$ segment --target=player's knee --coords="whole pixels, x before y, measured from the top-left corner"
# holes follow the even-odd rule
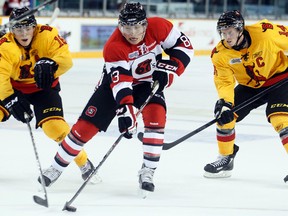
[[[229,130],[233,130],[235,127],[236,121],[235,117],[234,120],[232,122],[222,125],[218,124],[217,122],[216,126],[217,124],[217,130],[224,130],[222,131]]]
[[[148,104],[144,109],[142,112],[143,120],[146,129],[147,128],[164,128],[166,123],[166,112],[165,108],[162,105],[154,103],[152,104]]]
[[[46,121],[42,124],[42,128],[45,134],[50,138],[56,141],[57,142],[61,142],[66,136],[69,133],[70,129],[69,125],[68,125],[64,119],[51,119],[47,121]]]
[[[79,119],[73,126],[71,130],[71,132],[75,138],[76,138],[83,143],[85,143],[87,142],[97,134],[99,130],[95,125],[89,122],[82,119]]]
[[[284,130],[287,130],[288,132],[288,114],[275,114],[271,116],[270,117],[270,122],[275,130],[275,131],[279,133]]]

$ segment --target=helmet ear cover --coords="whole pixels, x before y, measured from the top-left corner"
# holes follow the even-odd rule
[[[146,12],[141,4],[139,2],[137,3],[126,3],[123,8],[120,12],[118,22],[119,25],[130,25],[143,24],[143,25],[147,23]]]
[[[28,16],[25,19],[19,22],[16,22],[11,28],[10,26],[10,30],[16,28],[18,28],[24,26],[36,26],[37,24],[37,22],[34,15],[33,14]],[[22,8],[14,8],[11,13],[9,17],[9,21],[12,21],[23,14],[30,10],[28,7],[24,7]]]
[[[218,20],[217,25],[217,30],[219,34],[221,34],[221,30],[226,29],[230,27],[232,27],[236,29],[241,32],[243,31],[244,27],[244,20],[241,14],[238,10],[234,10],[232,11],[227,11],[221,14]]]

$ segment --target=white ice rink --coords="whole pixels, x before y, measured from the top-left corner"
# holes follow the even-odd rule
[[[237,138],[236,143],[241,147],[235,159],[235,165],[232,177],[225,179],[207,179],[203,177],[203,168],[206,163],[214,161],[217,156],[217,147],[215,137],[215,125],[211,126],[188,140],[169,150],[163,152],[160,164],[155,174],[154,182],[156,187],[155,192],[148,195],[146,199],[140,198],[138,194],[138,183],[137,174],[142,162],[142,145],[136,138],[129,140],[123,139],[107,159],[98,172],[104,181],[96,185],[89,184],[76,199],[72,205],[78,208],[76,213],[62,211],[65,202],[71,199],[82,183],[80,172],[76,165],[72,163],[53,186],[47,189],[48,193],[49,209],[33,203],[32,196],[37,195],[44,197],[37,182],[39,173],[29,133],[26,125],[16,121],[13,117],[7,122],[0,124],[1,159],[0,166],[0,216],[56,216],[60,215],[107,216],[219,216],[288,216],[288,185],[283,183],[283,179],[288,173],[288,163],[287,156],[276,133],[266,120],[264,107],[254,111],[236,127]],[[217,98],[213,82],[213,70],[208,56],[200,57],[196,56],[182,78],[176,80],[173,86],[165,91],[168,107],[167,129],[165,137],[165,141],[172,141],[192,131],[213,119],[214,104]],[[70,125],[74,123],[92,93],[101,73],[103,64],[102,60],[88,59],[74,59],[74,68],[62,77],[62,94],[66,119]],[[92,162],[97,166],[119,135],[116,121],[113,121],[107,133],[99,134],[85,146]],[[56,143],[49,140],[40,129],[35,130],[35,123],[33,119],[32,123],[34,136],[38,150],[42,168],[49,166],[58,147]],[[138,131],[143,131],[143,125],[140,119]]]

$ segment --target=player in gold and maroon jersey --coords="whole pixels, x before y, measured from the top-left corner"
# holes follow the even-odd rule
[[[22,21],[17,23],[10,28],[10,32],[1,37],[0,42],[0,99],[4,103],[0,108],[0,121],[6,120],[11,114],[18,120],[25,123],[32,120],[35,113],[36,123],[36,128],[41,127],[47,136],[58,143],[62,141],[69,132],[70,128],[63,117],[63,108],[61,98],[59,94],[60,88],[59,77],[68,71],[72,66],[72,58],[66,41],[58,35],[57,29],[46,25],[37,24],[35,16],[31,15]],[[89,175],[93,167],[92,163],[88,160],[86,152],[82,151],[75,160],[81,171],[84,179]],[[10,21],[20,16],[30,9],[25,7],[20,9],[14,9],[9,17]],[[33,105],[34,114],[30,106]]]
[[[157,167],[159,162],[163,144],[165,123],[166,123],[166,104],[164,94],[164,89],[173,83],[173,75],[179,76],[182,74],[189,63],[194,53],[192,45],[187,37],[173,26],[170,22],[165,19],[156,17],[150,18],[146,18],[146,13],[143,7],[140,3],[126,3],[120,13],[118,27],[108,40],[104,48],[104,55],[105,63],[102,77],[93,94],[78,120],[74,125],[70,133],[62,143],[56,155],[50,168],[52,174],[56,168],[60,174],[51,178],[47,174],[48,182],[52,183],[57,180],[64,168],[68,166],[70,158],[69,152],[81,151],[83,145],[87,142],[100,131],[106,131],[112,120],[117,115],[119,130],[127,138],[132,138],[132,135],[136,133],[136,128],[137,124],[135,114],[135,108],[139,108],[150,94],[153,81],[158,80],[160,84],[158,91],[144,109],[142,113],[145,129],[143,140],[143,164],[139,174],[139,178],[140,188],[147,191],[154,191],[153,176],[154,172]],[[163,59],[162,54],[163,50],[169,57],[168,59]],[[129,153],[124,157],[129,160]]]
[[[285,149],[288,153],[288,85],[283,85],[265,95],[258,100],[234,113],[230,109],[240,104],[262,91],[288,77],[288,60],[284,52],[288,47],[288,29],[284,26],[279,24],[275,24],[267,20],[262,20],[255,24],[247,26],[244,25],[244,19],[238,10],[225,12],[221,15],[217,23],[217,29],[222,39],[214,49],[211,56],[214,67],[214,79],[219,98],[216,103],[214,112],[215,116],[218,120],[217,129],[217,138],[220,156],[217,161],[206,165],[204,168],[205,172],[204,176],[209,178],[225,177],[229,177],[233,168],[234,158],[240,147],[234,144],[235,138],[235,123],[240,121],[248,115],[250,111],[262,105],[266,104],[266,113],[267,119],[278,133]]]

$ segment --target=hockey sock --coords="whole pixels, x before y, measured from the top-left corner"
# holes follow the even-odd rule
[[[222,155],[229,155],[233,153],[233,149],[235,138],[235,130],[233,129],[221,129],[217,128],[217,137],[219,152]]]
[[[82,150],[84,143],[82,143],[75,139],[72,133],[69,133],[67,137],[62,141],[57,152],[57,153],[54,158],[54,163],[52,164],[53,166],[54,167],[60,171],[63,171],[65,167],[67,167],[71,162],[79,153]]]
[[[164,129],[145,129],[143,137],[143,156],[144,160],[143,161],[146,167],[153,168],[157,168],[162,150],[164,138]]]
[[[157,168],[162,150],[164,138],[164,129],[166,121],[166,111],[165,109],[162,105],[154,103],[150,104],[145,107],[142,113],[143,118],[145,127],[145,129],[143,137],[143,161],[146,167],[153,168]]]
[[[46,121],[42,124],[42,128],[45,134],[50,138],[54,140],[58,143],[62,141],[70,131],[70,126],[63,120],[65,119],[48,119],[50,120]],[[76,156],[75,161],[76,165],[77,163],[77,166],[81,167],[87,163],[87,153],[83,150]]]
[[[61,143],[59,147],[58,151],[54,158],[54,162],[52,165],[56,168],[61,171],[63,171],[65,167],[67,167],[76,156],[80,157],[75,160],[80,164],[76,164],[79,165],[84,162],[87,158],[86,152],[82,151],[84,144],[90,140],[94,135],[96,135],[99,130],[97,127],[90,123],[86,121],[79,119],[76,124],[74,124],[71,130],[71,131]],[[79,152],[81,151],[82,153]]]
[[[282,142],[283,146],[288,154],[288,127],[287,127],[283,129],[279,132],[279,135]]]
[[[288,154],[288,118],[287,114],[275,114],[270,117],[270,121],[274,128],[279,134],[280,138],[284,148]]]

